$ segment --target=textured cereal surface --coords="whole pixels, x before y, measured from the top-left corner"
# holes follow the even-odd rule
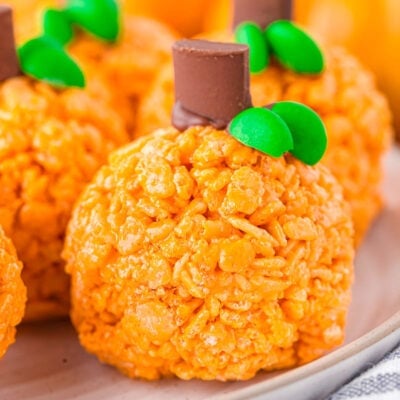
[[[80,198],[70,223],[63,255],[67,262],[67,270],[72,278],[72,318],[83,346],[102,361],[113,365],[129,376],[155,379],[173,374],[183,379],[197,378],[225,380],[248,379],[261,369],[270,370],[306,363],[342,343],[353,272],[353,229],[347,204],[343,201],[341,189],[328,170],[323,166],[309,167],[290,157],[274,159],[243,146],[224,131],[196,127],[181,133],[172,128],[157,131],[113,153],[107,166],[102,168]]]
[[[110,101],[113,107],[124,119],[129,130],[132,131],[135,126],[136,112],[139,98],[146,92],[154,79],[160,67],[169,57],[172,45],[175,39],[175,35],[171,30],[160,23],[153,20],[139,17],[125,17],[123,23],[123,28],[118,43],[110,45],[93,38],[86,34],[82,34],[70,47],[71,54],[75,57],[83,68],[88,79],[88,90]],[[101,91],[103,85],[98,85],[98,81],[105,82],[108,92]]]
[[[102,164],[106,162],[108,153],[129,140],[119,116],[81,90],[55,91],[45,84],[34,82],[25,77],[12,78],[0,85],[0,223],[13,241],[24,267],[22,277],[28,289],[27,319],[35,319],[68,314],[69,284],[60,255],[63,244],[65,228],[74,202],[83,188]]]
[[[0,226],[0,358],[4,355],[9,345],[13,343],[15,339],[15,328],[21,320],[24,313],[26,298],[26,289],[21,278],[22,263],[18,260],[14,246],[6,236],[2,228]]]
[[[357,244],[361,241],[372,221],[381,209],[382,203],[380,192],[380,185],[382,178],[382,158],[390,143],[392,134],[390,112],[385,98],[378,92],[372,75],[361,66],[357,60],[340,48],[332,48],[325,51],[327,69],[320,77],[309,77],[296,75],[275,65],[271,66],[266,72],[252,76],[251,91],[254,105],[260,106],[281,100],[289,100],[300,101],[311,107],[320,114],[326,125],[328,133],[328,149],[323,161],[332,171],[344,188],[345,198],[350,202],[355,226]],[[154,129],[169,126],[173,102],[173,76],[172,65],[168,63],[160,73],[155,82],[153,88],[145,98],[140,106],[138,114],[138,135],[150,132]]]

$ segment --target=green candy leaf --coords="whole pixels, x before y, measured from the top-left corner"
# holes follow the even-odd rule
[[[117,1],[113,0],[68,0],[66,6],[66,11],[70,20],[95,36],[110,42],[115,42],[118,37],[120,29],[120,11]]]
[[[308,107],[300,103],[288,101],[285,101],[276,103],[271,106],[271,111],[279,116],[287,125],[292,135],[294,147],[291,153],[297,158],[306,164],[310,165],[314,165],[320,161],[326,151],[327,145],[327,135],[325,127],[321,119],[317,113]]]
[[[235,31],[235,39],[237,43],[248,45],[249,49],[249,65],[251,73],[258,73],[263,71],[269,64],[269,58],[268,45],[263,31],[257,24],[250,22],[245,22],[240,24],[239,24]]]
[[[274,54],[280,63],[287,68],[299,73],[308,74],[318,74],[322,72],[324,68],[324,60],[322,52],[319,47],[313,39],[301,29],[291,22],[284,20],[280,20],[272,23],[268,26],[265,32],[268,42]]]
[[[230,123],[228,130],[232,136],[245,145],[258,150],[273,157],[279,157],[293,148],[293,140],[289,129],[285,123],[278,115],[267,109],[255,107],[247,109],[238,114]]]
[[[73,29],[71,24],[65,11],[61,11],[52,9],[47,9],[43,16],[43,26],[44,34],[53,38],[57,40],[60,44],[65,45],[69,43],[72,39],[74,35]]]
[[[27,75],[46,82],[57,87],[85,87],[85,79],[81,70],[72,58],[66,53],[61,44],[51,37],[43,36],[31,40],[27,42],[18,49],[18,54],[22,71]]]

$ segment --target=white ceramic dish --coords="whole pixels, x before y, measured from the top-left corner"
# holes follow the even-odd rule
[[[262,373],[248,382],[226,383],[193,381],[187,382],[171,379],[156,382],[132,381],[122,376],[112,368],[99,364],[96,358],[87,354],[81,349],[71,326],[66,322],[58,322],[45,325],[24,326],[19,329],[18,340],[0,363],[0,399],[14,400],[35,399],[57,400],[62,399],[94,400],[155,399],[217,399],[226,400],[254,398],[258,399],[297,400],[323,399],[360,371],[379,359],[400,341],[400,188],[398,184],[400,172],[400,152],[396,149],[388,156],[385,188],[387,203],[385,209],[375,223],[359,251],[356,262],[356,281],[353,291],[353,300],[349,318],[346,344],[327,355],[307,365],[288,371],[271,374]]]

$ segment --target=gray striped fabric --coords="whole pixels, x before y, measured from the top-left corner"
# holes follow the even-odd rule
[[[390,353],[381,361],[376,365],[372,367],[343,387],[337,392],[330,396],[329,400],[400,400],[400,346]]]

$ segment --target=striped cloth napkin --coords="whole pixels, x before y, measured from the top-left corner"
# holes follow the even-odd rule
[[[384,357],[383,360],[360,375],[344,386],[338,391],[329,397],[329,400],[400,400],[400,346]]]

